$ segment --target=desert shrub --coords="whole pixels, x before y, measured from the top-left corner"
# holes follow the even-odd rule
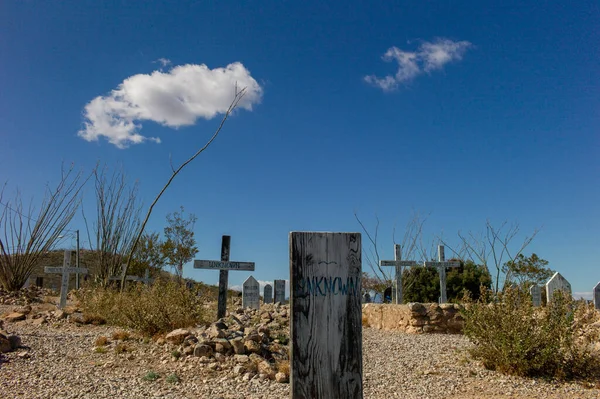
[[[171,383],[179,383],[180,381],[180,379],[177,374],[173,373],[166,377],[166,382]]]
[[[171,331],[177,328],[188,327],[203,322],[205,311],[201,305],[202,300],[176,281],[164,281],[158,280],[151,286],[140,284],[133,285],[121,293],[110,288],[103,288],[99,287],[78,291],[78,297],[84,312],[84,318],[101,318],[109,324],[134,329],[148,336]]]
[[[160,377],[159,374],[153,371],[150,371],[143,376],[143,380],[148,381],[154,381],[158,379]]]
[[[134,351],[133,350],[133,348],[124,343],[120,343],[115,346],[114,350],[116,354],[120,354],[130,352]]]
[[[488,292],[475,302],[467,300],[463,313],[465,318],[464,333],[475,344],[471,351],[471,355],[482,362],[486,368],[518,376],[535,376],[560,379],[581,379],[596,378],[600,375],[599,358],[582,338],[585,321],[581,316],[587,313],[587,305],[573,301],[560,293],[553,297],[553,301],[549,306],[542,308],[534,307],[528,294],[516,288],[511,288],[492,299]]]
[[[115,340],[125,341],[130,339],[130,335],[128,332],[121,330],[117,330],[119,331],[115,331],[112,335],[112,339]]]
[[[96,340],[95,342],[95,346],[99,346],[98,347],[107,345],[108,344],[108,340],[107,337],[103,336],[99,336]]]

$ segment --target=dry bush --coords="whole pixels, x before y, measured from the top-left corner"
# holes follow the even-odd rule
[[[288,360],[280,360],[276,361],[276,368],[278,372],[281,372],[287,375],[288,377],[290,374],[290,361]]]
[[[95,346],[100,347],[100,346],[104,346],[108,344],[108,338],[104,336],[101,336],[97,338],[95,342]]]
[[[131,285],[127,290],[120,292],[107,288],[100,287],[79,291],[78,298],[84,311],[84,318],[102,318],[109,324],[137,330],[145,335],[150,336],[171,331],[177,328],[189,327],[204,322],[206,313],[202,305],[202,300],[189,291],[185,286],[175,281],[164,281],[158,280],[151,286],[140,284]]]
[[[481,360],[486,368],[513,375],[562,379],[592,379],[600,377],[600,359],[587,343],[582,340],[587,305],[557,293],[553,298],[553,302],[545,308],[535,308],[529,295],[517,289],[509,288],[490,303],[485,300],[491,297],[485,294],[478,302],[468,302],[463,311],[465,319],[464,333],[475,345],[470,354],[476,359]]]
[[[115,331],[112,335],[112,339],[115,340],[125,341],[129,339],[130,339],[130,335],[128,332],[121,330],[117,330],[119,331]]]

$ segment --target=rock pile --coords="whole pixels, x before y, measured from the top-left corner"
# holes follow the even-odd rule
[[[176,329],[157,341],[179,356],[194,356],[199,357],[201,363],[208,363],[210,368],[216,371],[223,370],[233,371],[234,374],[240,375],[247,381],[256,377],[263,379],[266,378],[280,382],[288,382],[289,376],[289,306],[276,303],[264,305],[260,310],[238,308],[226,317],[207,326],[194,329]]]
[[[0,305],[25,305],[35,303],[42,303],[44,296],[53,295],[51,290],[35,286],[31,286],[17,291],[6,291],[0,288]]]

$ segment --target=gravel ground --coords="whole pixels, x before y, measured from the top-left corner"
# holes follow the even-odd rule
[[[36,327],[28,322],[9,323],[5,327],[11,332],[21,336],[23,344],[29,348],[0,356],[0,398],[204,398],[208,399],[275,398],[289,398],[289,385],[257,378],[247,381],[233,372],[231,363],[202,363],[198,357],[185,357],[175,360],[171,355],[172,347],[136,340],[125,341],[129,352],[116,355],[114,342],[107,346],[106,354],[94,352],[94,343],[99,336],[111,336],[115,329],[108,327],[80,326],[65,321]],[[509,377],[485,370],[477,362],[470,361],[465,351],[469,344],[465,337],[453,335],[412,335],[365,328],[363,334],[364,377],[364,398],[441,398],[464,399],[487,398],[542,398],[547,399],[580,398],[600,398],[600,389],[588,389],[576,384],[555,384],[543,381]],[[159,378],[153,382],[142,379],[150,371],[158,372]],[[173,374],[179,376],[180,382],[169,382],[167,377]],[[0,313],[6,310],[0,306]]]

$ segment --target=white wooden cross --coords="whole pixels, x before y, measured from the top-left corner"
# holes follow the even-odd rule
[[[71,273],[75,273],[88,274],[88,268],[74,267],[70,267],[71,255],[71,250],[65,250],[64,255],[63,267],[45,267],[44,270],[45,273],[51,273],[62,274],[61,282],[61,286],[59,308],[63,309],[66,305],[68,288],[69,284],[69,278]]]
[[[395,256],[393,261],[389,260],[380,260],[380,266],[395,266],[395,280],[394,285],[392,289],[392,303],[398,304],[402,304],[403,300],[402,281],[402,267],[406,267],[415,266],[417,262],[409,260],[401,261],[401,247],[398,243],[394,245]]]
[[[439,274],[440,280],[440,294],[439,303],[447,303],[446,280],[446,268],[451,267],[460,267],[460,262],[456,261],[452,262],[445,262],[444,245],[438,245],[438,262],[424,262],[425,267],[432,267],[437,268]]]

